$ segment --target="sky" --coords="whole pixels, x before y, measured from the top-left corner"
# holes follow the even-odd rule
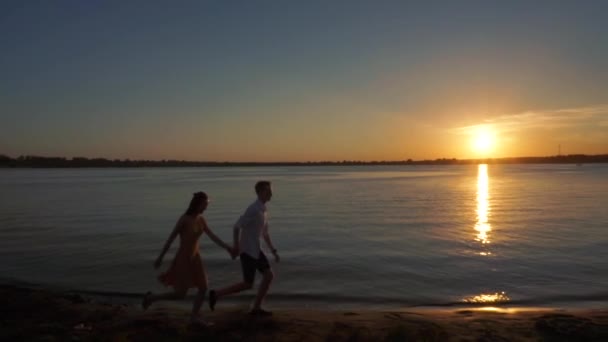
[[[0,1],[0,153],[14,157],[23,155],[212,161],[298,161],[385,160],[535,156],[608,153],[608,1],[209,1],[11,1]]]

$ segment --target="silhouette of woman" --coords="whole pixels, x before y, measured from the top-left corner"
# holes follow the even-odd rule
[[[203,192],[193,193],[193,197],[187,210],[178,220],[154,264],[155,269],[160,268],[164,256],[170,247],[175,238],[179,235],[180,239],[180,244],[177,252],[169,269],[161,274],[158,278],[164,285],[173,287],[175,291],[159,294],[146,293],[142,301],[142,306],[145,311],[153,302],[163,300],[177,300],[185,298],[187,291],[191,288],[197,288],[198,292],[193,304],[190,322],[207,326],[209,323],[200,317],[199,312],[204,300],[208,285],[207,273],[199,251],[199,238],[205,233],[219,246],[225,249],[232,255],[232,249],[212,232],[202,214],[208,206],[208,196]]]

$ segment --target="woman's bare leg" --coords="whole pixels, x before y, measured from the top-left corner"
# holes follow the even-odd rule
[[[199,287],[198,292],[195,298],[192,309],[192,318],[198,317],[200,310],[201,307],[204,302],[205,297],[207,289],[207,287]]]

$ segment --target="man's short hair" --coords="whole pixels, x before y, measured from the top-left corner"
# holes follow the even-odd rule
[[[259,193],[265,189],[265,188],[270,187],[271,183],[268,181],[258,181],[255,186],[256,195],[257,194],[261,194]]]

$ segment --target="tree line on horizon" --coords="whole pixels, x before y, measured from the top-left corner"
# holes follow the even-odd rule
[[[536,157],[487,158],[483,159],[468,159],[442,158],[431,160],[414,160],[410,159],[390,161],[358,161],[354,160],[330,161],[286,162],[227,162],[205,161],[165,160],[140,160],[75,157],[71,158],[61,157],[49,157],[26,155],[15,158],[0,154],[0,167],[5,168],[74,168],[97,167],[215,167],[238,166],[300,166],[379,165],[462,165],[486,163],[491,164],[524,164],[569,163],[575,164],[592,163],[608,163],[608,154],[592,155],[577,154]]]

